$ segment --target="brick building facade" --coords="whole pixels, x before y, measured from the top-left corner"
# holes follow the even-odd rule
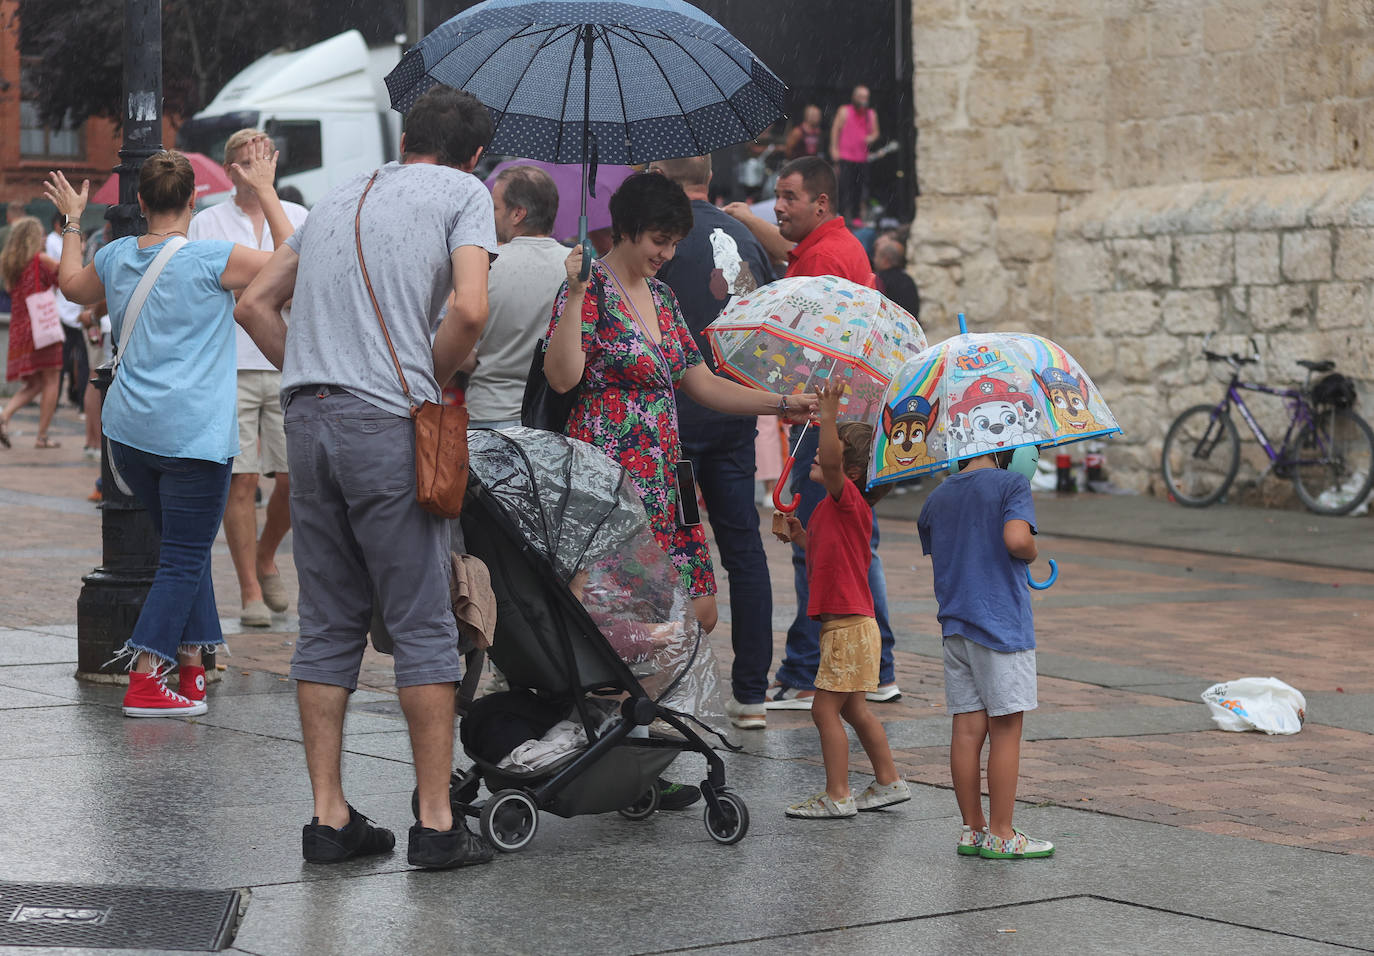
[[[972,329],[1027,329],[1052,337],[1071,351],[1096,379],[1127,434],[1106,448],[1112,480],[1137,489],[1159,491],[1158,464],[1165,429],[1181,408],[1220,396],[1219,376],[1199,355],[1204,336],[1214,333],[1213,349],[1249,351],[1252,338],[1263,360],[1255,376],[1278,382],[1301,380],[1296,358],[1332,358],[1374,396],[1374,0],[919,0],[913,4],[920,199],[909,255],[923,298],[922,322],[933,341],[955,332],[954,313],[967,311]],[[1259,398],[1252,405],[1266,426],[1287,421],[1278,403]],[[1242,479],[1257,476],[1262,457],[1251,442]],[[1259,496],[1279,500],[1287,493],[1281,481],[1261,483]]]

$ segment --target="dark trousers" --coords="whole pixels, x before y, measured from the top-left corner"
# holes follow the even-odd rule
[[[755,421],[743,418],[717,424],[682,427],[683,455],[692,461],[719,553],[720,562],[728,575],[732,646],[734,654],[731,677],[733,694],[741,703],[763,703],[772,659],[772,595],[767,563],[760,534],[759,515],[755,501]]]
[[[820,659],[820,623],[806,615],[809,596],[804,550],[793,544],[794,581],[797,598],[797,615],[788,631],[784,659],[776,674],[776,680],[784,686],[812,691]],[[880,536],[878,523],[875,515],[871,540],[871,559],[868,571],[868,579],[881,638],[880,684],[889,684],[895,681],[893,654],[895,639],[888,619],[885,576],[878,550]],[[809,427],[797,452],[791,475],[791,491],[802,495],[796,515],[804,526],[825,494],[823,486],[807,477],[818,448],[819,428]]]
[[[869,172],[868,162],[851,162],[841,160],[838,165],[839,212],[848,221],[862,218],[863,204],[867,197]]]
[[[85,332],[83,328],[64,325],[63,361],[62,374],[69,377],[67,384],[67,393],[72,405],[82,409],[85,391],[90,375],[88,354],[85,342]]]

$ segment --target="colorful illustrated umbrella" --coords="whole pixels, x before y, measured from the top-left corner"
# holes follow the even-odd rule
[[[496,165],[486,179],[486,185],[491,189],[497,176],[507,168],[518,165],[533,165],[549,174],[559,191],[559,206],[551,237],[562,243],[579,239],[579,198],[581,194],[581,167],[575,164],[563,165],[525,159],[503,161]],[[586,210],[588,232],[610,227],[609,196],[635,170],[624,166],[601,167],[598,178],[601,187],[599,195],[588,200]]]
[[[183,153],[190,162],[194,171],[195,179],[194,194],[198,197],[211,193],[225,192],[234,188],[234,184],[220,163],[201,153],[193,152]],[[111,205],[119,203],[119,176],[114,174],[90,197],[90,203]]]
[[[891,379],[905,363],[926,348],[926,336],[913,316],[875,290],[834,276],[783,278],[733,300],[705,332],[720,370],[745,384],[786,395],[814,391],[817,386],[841,376],[849,386],[839,412],[842,419],[870,420],[876,417]],[[796,506],[784,507],[780,495],[792,462],[790,456],[775,487],[775,506],[787,512]]]
[[[1046,447],[1119,434],[1121,429],[1089,376],[1066,350],[1044,337],[1027,333],[968,333],[963,313],[959,315],[961,334],[925,349],[895,373],[874,418],[875,434],[868,486],[902,481],[948,467],[952,462],[1025,446]]]
[[[558,163],[579,163],[583,169],[583,218],[588,181],[594,195],[597,163],[632,165],[662,159],[701,155],[754,138],[783,114],[785,88],[782,82],[720,24],[684,0],[484,0],[440,25],[406,53],[385,80],[393,108],[405,113],[428,88],[439,83],[472,93],[491,110],[494,128],[490,151]],[[583,223],[584,271],[590,269],[592,254]]]

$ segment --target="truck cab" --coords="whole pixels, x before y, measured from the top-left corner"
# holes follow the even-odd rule
[[[225,85],[212,102],[180,127],[177,147],[222,161],[225,142],[235,130],[250,127],[262,128],[275,142],[281,154],[278,165],[278,186],[292,185],[300,190],[308,206],[336,185],[361,172],[369,172],[399,155],[400,115],[391,109],[383,78],[399,61],[400,46],[368,47],[359,31],[351,30],[296,52],[271,52],[248,66]],[[224,199],[227,194],[204,197],[209,204]]]

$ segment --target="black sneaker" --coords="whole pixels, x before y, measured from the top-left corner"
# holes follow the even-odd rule
[[[408,861],[410,865],[430,869],[448,869],[490,862],[494,856],[494,848],[485,838],[468,830],[463,822],[455,820],[454,828],[445,832],[423,827],[418,821],[411,827],[409,833]]]
[[[388,853],[394,848],[395,840],[392,831],[376,825],[349,805],[350,821],[342,830],[320,824],[318,818],[313,818],[310,824],[304,826],[302,830],[302,851],[304,859],[311,863],[334,863],[365,855]]]
[[[657,782],[660,790],[659,810],[682,810],[694,805],[701,797],[700,789],[695,786],[670,782],[660,777]]]

